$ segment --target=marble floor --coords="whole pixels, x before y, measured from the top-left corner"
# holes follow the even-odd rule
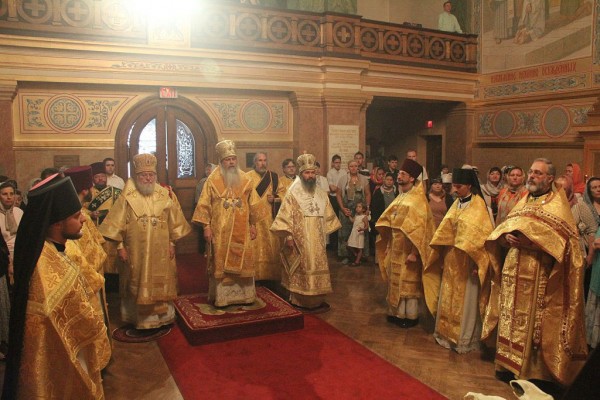
[[[463,355],[447,350],[436,344],[430,333],[432,321],[422,321],[418,327],[403,329],[386,322],[385,287],[377,267],[370,262],[357,267],[342,265],[335,256],[330,256],[330,262],[334,291],[328,298],[331,308],[329,312],[318,316],[399,368],[405,371],[450,399],[462,399],[467,392],[477,392],[500,396],[509,399],[514,398],[508,385],[495,379],[493,363],[482,356],[478,351]],[[114,342],[113,359],[103,375],[106,400],[145,399],[183,399],[164,361],[156,343],[131,344]],[[120,325],[118,314],[118,297],[112,294],[109,299],[113,328]],[[3,365],[0,365],[0,372],[3,376]]]

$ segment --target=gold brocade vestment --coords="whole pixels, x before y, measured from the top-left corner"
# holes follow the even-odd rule
[[[187,235],[191,229],[184,216],[176,197],[171,198],[167,189],[155,184],[153,193],[149,196],[143,196],[137,189],[133,180],[129,179],[121,195],[99,229],[104,237],[122,244],[127,251],[129,259],[128,265],[124,265],[120,273],[120,291],[122,304],[130,304],[136,310],[125,320],[135,323],[139,329],[153,328],[163,325],[169,321],[150,321],[147,316],[164,314],[167,303],[177,298],[177,275],[175,258],[171,259],[169,253],[170,244]]]
[[[212,258],[209,262],[211,270],[209,273],[215,278],[219,279],[224,278],[226,273],[247,278],[254,277],[255,273],[253,258],[253,247],[251,243],[249,226],[258,222],[270,212],[270,208],[265,208],[253,187],[252,182],[242,173],[239,185],[235,188],[227,188],[224,183],[224,179],[218,167],[207,179],[193,216],[192,221],[210,226],[213,235],[212,244]]]
[[[82,228],[82,237],[77,240],[67,240],[65,247],[65,253],[74,263],[80,267],[81,274],[85,278],[94,294],[90,299],[90,302],[98,314],[103,316],[107,329],[109,326],[108,313],[104,287],[105,280],[103,274],[103,265],[107,257],[102,245],[105,241],[93,222],[90,217],[82,211],[85,218]],[[99,357],[103,362],[101,368],[105,368],[110,360],[110,358],[101,359],[106,355],[110,356],[110,351],[102,348],[103,340],[97,346],[100,353]]]
[[[272,213],[267,213],[267,215],[256,223],[257,236],[253,244],[253,251],[255,270],[255,280],[275,280],[279,281],[281,277],[281,265],[279,255],[280,245],[280,241],[278,237],[272,233],[269,229],[273,221],[273,217]],[[267,195],[279,196],[279,202],[284,197],[286,188],[280,183],[275,191],[273,189],[273,182],[272,180],[261,196],[257,193],[260,198],[261,207],[265,209],[270,209],[274,206],[268,202]],[[246,176],[250,179],[253,188],[257,188],[263,179],[272,172],[267,171],[263,177],[254,170],[247,172]]]
[[[570,384],[585,362],[587,354],[584,326],[582,283],[583,275],[583,257],[579,243],[578,232],[564,191],[560,190],[534,199],[530,196],[523,198],[513,209],[504,222],[495,229],[488,239],[492,243],[507,233],[519,232],[533,242],[536,248],[510,248],[504,262],[501,274],[497,273],[495,279],[500,286],[499,293],[493,290],[482,335],[490,335],[497,326],[496,365],[512,372],[520,379],[554,379],[564,385]]]
[[[95,220],[95,224],[98,226],[102,223],[116,201],[122,192],[122,190],[111,186],[108,186],[101,191],[92,186],[91,190],[92,202],[85,204],[88,212],[99,211],[101,215]],[[108,273],[118,273],[120,261],[117,256],[117,252],[116,243],[109,241],[104,241],[102,245],[107,255],[107,257],[103,265],[103,272]]]
[[[280,184],[283,188],[283,193],[282,197],[284,197],[286,195],[289,188],[295,180],[295,176],[294,178],[290,178],[283,174],[279,177],[280,179]]]
[[[431,255],[424,270],[423,281],[426,303],[431,313],[436,316],[436,333],[455,345],[461,346],[461,325],[465,311],[464,302],[468,283],[474,268],[477,273],[479,290],[478,303],[478,311],[482,316],[488,301],[491,282],[489,276],[490,258],[484,246],[486,238],[493,230],[491,218],[484,200],[479,195],[473,194],[469,205],[465,208],[459,208],[459,199],[457,199],[449,210],[436,231],[431,242]],[[471,339],[478,341],[479,337]]]
[[[95,309],[89,299],[95,296],[91,288],[80,272],[79,267],[63,253],[59,253],[53,244],[45,242],[31,279],[26,315],[18,390],[20,399],[68,399],[79,400],[104,398],[100,372],[106,359],[110,358],[110,345],[102,314]]]
[[[282,250],[285,255],[281,255],[289,260],[282,273],[282,285],[293,293],[311,296],[326,294],[332,292],[330,275],[325,245],[326,235],[334,232],[339,229],[341,225],[328,199],[328,193],[316,186],[314,195],[309,194],[302,186],[301,182],[298,178],[289,188],[278,214],[271,227],[271,231],[283,238],[291,236],[294,243],[294,254],[288,254],[289,250],[284,243]]]
[[[387,298],[388,304],[397,307],[401,298],[422,298],[422,281],[423,265],[427,263],[430,251],[429,243],[435,231],[435,226],[431,210],[425,196],[422,183],[419,183],[406,193],[401,193],[386,209],[376,223],[376,228],[379,234],[377,241],[377,256],[383,279],[388,282],[388,293]],[[417,262],[407,263],[406,259],[414,247],[418,253]]]

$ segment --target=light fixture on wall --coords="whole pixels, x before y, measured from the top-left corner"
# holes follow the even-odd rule
[[[432,120],[428,120],[427,122],[426,120],[426,127],[429,129],[433,128],[433,122]]]

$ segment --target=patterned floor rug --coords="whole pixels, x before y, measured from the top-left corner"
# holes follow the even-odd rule
[[[132,343],[141,343],[154,341],[170,333],[172,325],[154,329],[142,330],[138,330],[133,327],[133,325],[126,325],[124,326],[113,330],[112,335],[113,339],[121,342]]]
[[[199,345],[249,337],[301,329],[304,325],[303,314],[290,305],[265,287],[256,287],[257,299],[254,304],[243,306],[233,306],[217,308],[208,303],[207,294],[200,294],[180,296],[174,303],[179,316],[178,323],[182,331],[191,345]]]

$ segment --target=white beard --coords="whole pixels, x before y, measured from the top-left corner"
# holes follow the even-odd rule
[[[154,189],[155,183],[144,184],[137,181],[135,181],[136,187],[139,193],[140,192],[143,196],[147,197],[151,196],[154,192]]]
[[[233,188],[239,186],[241,179],[241,170],[236,166],[230,167],[226,170],[221,164],[220,168],[226,187]]]

